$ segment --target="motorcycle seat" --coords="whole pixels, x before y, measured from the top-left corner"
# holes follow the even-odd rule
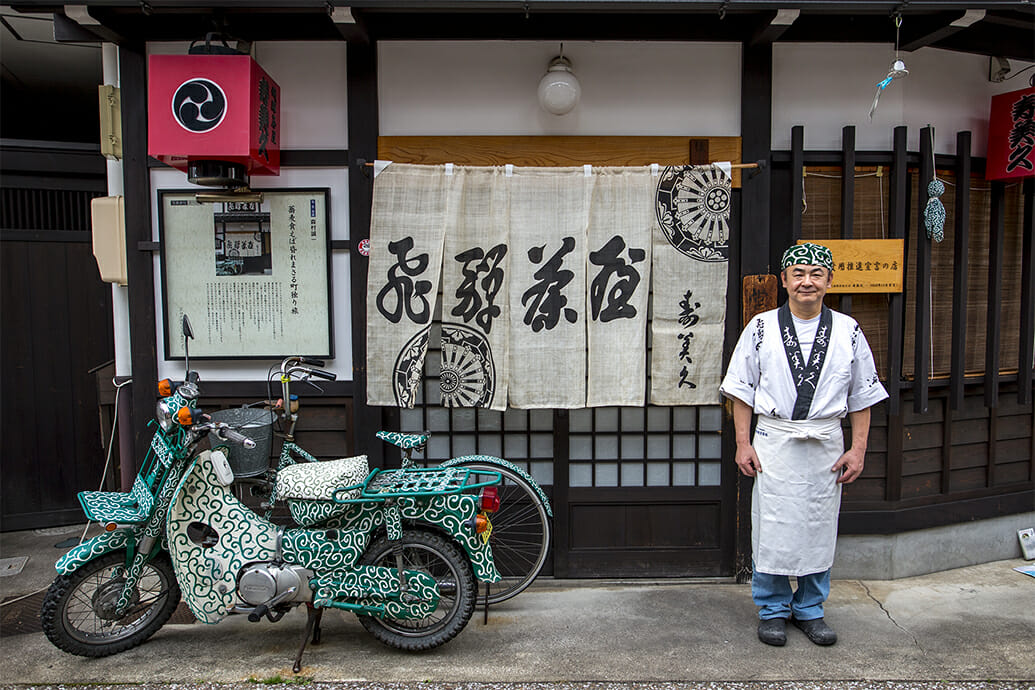
[[[276,493],[278,498],[290,501],[333,501],[335,491],[341,488],[361,484],[369,474],[367,455],[358,456],[328,461],[299,463],[286,467],[279,471],[277,476]],[[358,488],[348,493],[347,498],[358,498],[362,488]]]
[[[376,437],[382,440],[392,444],[404,450],[409,449],[420,451],[425,447],[431,435],[429,431],[418,434],[411,434],[395,432],[380,431],[376,433]]]

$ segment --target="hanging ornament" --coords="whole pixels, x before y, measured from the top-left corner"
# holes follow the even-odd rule
[[[878,106],[879,99],[881,94],[894,79],[908,75],[908,71],[903,60],[899,58],[899,31],[902,23],[902,19],[901,15],[896,15],[894,19],[896,28],[895,51],[895,57],[887,74],[884,79],[878,82],[876,90],[869,113],[869,118],[872,118]]]
[[[929,126],[928,130],[930,134],[931,166],[933,178],[929,183],[927,189],[929,197],[924,210],[924,222],[928,238],[939,243],[944,240],[944,226],[946,218],[946,211],[939,197],[945,192],[945,186],[937,177],[934,158],[934,128]]]

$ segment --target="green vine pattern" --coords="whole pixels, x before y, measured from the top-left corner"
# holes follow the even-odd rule
[[[228,489],[219,483],[211,463],[209,451],[205,451],[195,459],[181,481],[168,520],[169,545],[178,582],[190,609],[199,620],[206,623],[216,623],[226,616],[234,602],[237,573],[246,562],[271,560],[276,557],[277,527],[257,515],[233,496]],[[187,527],[195,521],[210,525],[220,535],[217,543],[207,549],[197,545],[187,535]]]
[[[422,446],[428,442],[430,434],[411,434],[395,432],[380,431],[376,433],[376,437],[382,440],[397,446],[402,449],[410,449]]]
[[[73,572],[90,561],[105,554],[125,548],[132,540],[132,529],[125,528],[110,532],[105,532],[93,538],[74,547],[58,560],[55,567],[59,575],[65,575]]]
[[[332,601],[344,599],[372,610],[383,609],[382,615],[398,619],[420,619],[429,615],[437,608],[440,598],[436,582],[433,577],[423,572],[411,570],[406,570],[407,593],[413,600],[403,603],[396,569],[376,566],[358,566],[355,570],[328,574],[314,579],[315,593],[314,605],[320,607],[330,606]]]
[[[402,539],[402,517],[399,507],[396,503],[392,502],[385,505],[384,510],[384,516],[387,536],[389,540],[396,541]]]
[[[289,530],[284,533],[282,544],[284,558],[287,562],[294,563],[318,572],[341,571],[352,568],[365,550],[369,541],[370,531],[354,530]]]

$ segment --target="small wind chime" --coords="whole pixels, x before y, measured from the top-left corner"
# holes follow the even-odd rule
[[[928,238],[939,243],[944,240],[944,226],[946,218],[946,211],[939,197],[945,192],[945,186],[937,177],[934,158],[934,127],[929,125],[927,130],[931,139],[930,144],[932,178],[927,187],[929,197],[924,210],[924,222]]]
[[[895,48],[895,56],[890,68],[884,79],[878,82],[876,90],[869,113],[869,117],[871,120],[878,106],[879,99],[881,94],[894,79],[908,75],[908,71],[903,60],[899,58],[899,33],[902,22],[901,14],[897,14],[893,17],[896,29]]]

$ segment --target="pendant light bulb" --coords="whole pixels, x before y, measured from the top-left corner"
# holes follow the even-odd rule
[[[551,60],[546,73],[542,78],[538,87],[538,99],[541,106],[546,111],[555,115],[563,115],[574,109],[581,97],[581,86],[572,71],[571,62],[563,56],[559,56]]]

